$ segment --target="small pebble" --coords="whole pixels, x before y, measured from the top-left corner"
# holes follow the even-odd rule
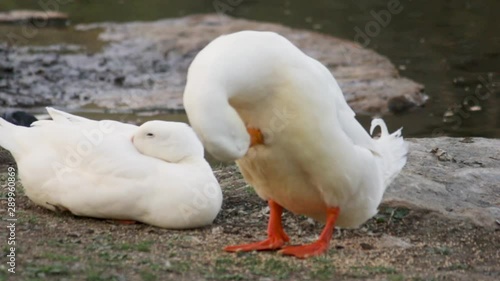
[[[371,250],[375,248],[370,244],[364,243],[360,243],[361,248],[364,250]]]

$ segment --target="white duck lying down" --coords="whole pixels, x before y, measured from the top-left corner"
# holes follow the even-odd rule
[[[16,126],[0,118],[0,145],[10,151],[17,162],[20,179],[24,187],[26,195],[36,204],[52,210],[68,210],[75,215],[122,220],[133,220],[161,227],[178,229],[200,227],[212,223],[221,208],[222,194],[218,183],[209,165],[204,158],[204,151],[201,143],[193,131],[187,124],[174,122],[150,121],[139,127],[114,121],[94,121],[49,108],[49,113],[53,120],[37,121],[29,128]]]
[[[376,214],[385,189],[400,171],[406,162],[407,147],[400,135],[400,130],[392,134],[388,133],[384,122],[379,119],[373,121],[371,131],[377,126],[381,126],[382,134],[379,139],[372,139],[355,118],[355,114],[346,102],[336,81],[326,67],[303,53],[285,38],[275,33],[244,31],[217,38],[199,53],[190,66],[184,96],[184,103],[191,125],[209,152],[221,160],[236,161],[244,177],[255,189],[258,195],[269,202],[270,214],[266,240],[254,243],[225,247],[226,252],[281,249],[282,254],[291,255],[301,258],[320,254],[327,251],[335,226],[348,227],[357,227]],[[300,246],[284,246],[289,240],[282,227],[281,216],[283,208],[297,214],[302,214],[327,224],[316,242]]]

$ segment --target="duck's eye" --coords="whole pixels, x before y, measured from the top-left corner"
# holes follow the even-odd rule
[[[150,137],[154,137],[154,134],[152,133],[147,133],[146,136]]]

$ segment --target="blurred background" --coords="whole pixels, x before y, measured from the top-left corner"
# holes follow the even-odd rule
[[[500,138],[500,18],[497,14],[500,9],[500,0],[446,0],[424,1],[400,0],[401,12],[392,16],[391,22],[364,45],[389,58],[399,71],[401,75],[424,85],[429,99],[424,108],[418,108],[402,114],[384,116],[391,128],[403,126],[406,137],[427,137],[440,135]],[[290,27],[311,30],[354,41],[356,37],[356,27],[364,27],[368,21],[373,20],[371,12],[387,8],[388,2],[397,0],[312,0],[308,1],[296,0],[283,1],[229,0],[202,1],[198,0],[147,0],[137,1],[115,0],[51,0],[57,3],[60,11],[69,14],[70,25],[64,28],[56,27],[43,28],[28,42],[18,43],[34,45],[73,44],[81,46],[90,52],[96,52],[106,43],[99,40],[97,31],[75,32],[74,25],[81,23],[150,21],[194,14],[223,12],[233,17],[284,24]],[[106,112],[98,108],[70,109],[74,113],[94,118],[123,119],[138,123],[151,119],[187,121],[182,112],[160,112],[149,114],[132,114],[125,116]],[[39,5],[52,1],[1,0],[0,11],[27,9],[42,10]],[[0,25],[0,43],[6,41],[5,33],[22,29],[19,25]],[[371,116],[357,116],[364,125],[368,124]],[[237,4],[221,11],[221,2]],[[31,108],[26,111],[43,112],[42,108]],[[479,93],[482,99],[470,99]]]

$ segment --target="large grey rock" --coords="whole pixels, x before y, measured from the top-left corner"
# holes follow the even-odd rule
[[[442,137],[436,138],[408,139],[409,149],[408,163],[392,185],[387,190],[384,199],[386,203],[405,205],[414,208],[421,208],[439,212],[447,216],[458,218],[468,218],[478,225],[487,226],[494,226],[500,222],[500,139],[470,138],[454,138]]]
[[[38,106],[50,104],[64,106],[81,106],[91,103],[107,108],[137,109],[154,108],[182,109],[182,96],[188,67],[196,54],[207,44],[219,35],[247,29],[275,31],[287,37],[305,52],[325,64],[336,77],[349,103],[356,112],[375,113],[398,112],[423,104],[426,99],[421,85],[399,76],[398,72],[388,59],[355,43],[310,31],[292,29],[278,24],[264,23],[215,15],[196,15],[188,17],[151,22],[116,24],[103,23],[77,26],[78,30],[103,29],[100,38],[110,43],[96,54],[87,54],[76,46],[22,47],[10,48],[0,45],[0,105],[7,107],[18,106]]]

